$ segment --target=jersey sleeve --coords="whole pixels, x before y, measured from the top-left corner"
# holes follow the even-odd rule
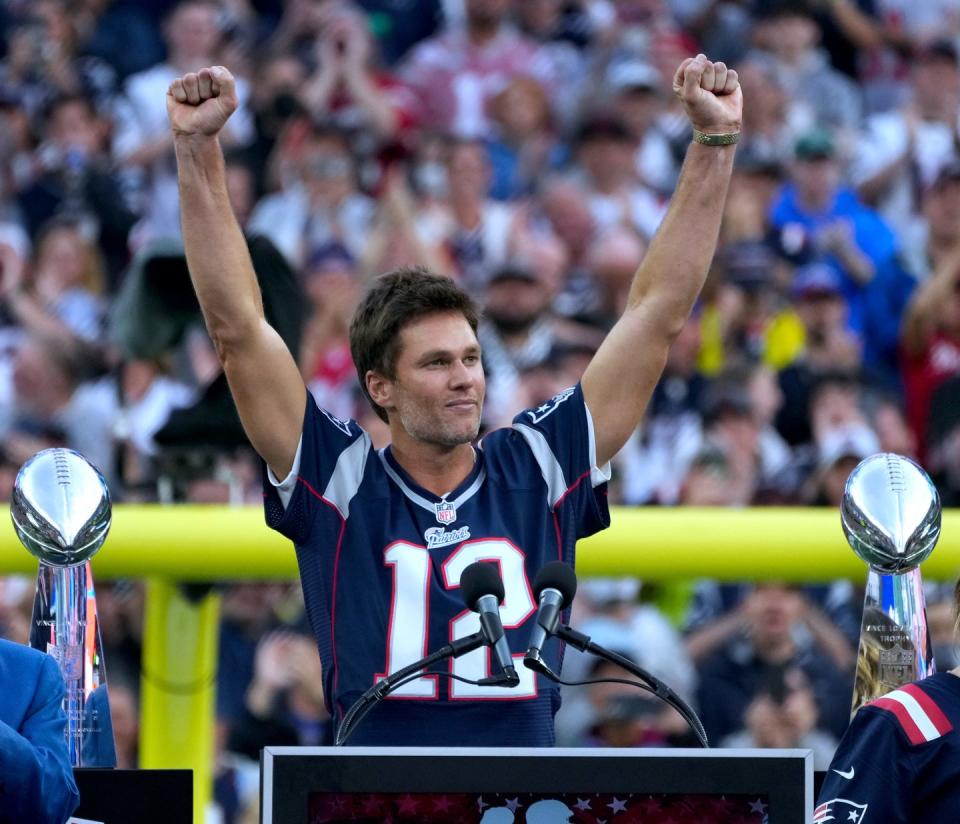
[[[894,715],[876,707],[866,706],[857,712],[839,745],[821,788],[813,819],[815,823],[854,821],[858,824],[909,824],[913,795],[914,773],[911,758],[911,745]]]
[[[596,448],[592,419],[579,383],[538,407],[523,411],[514,418],[512,428],[521,435],[531,451],[546,484],[550,507],[572,525],[578,538],[590,535],[608,526],[610,521],[607,503],[607,482],[610,476],[609,465],[603,468],[596,467]]]
[[[263,466],[263,481],[266,524],[300,545],[305,544],[319,511],[334,511],[341,519],[346,520],[350,501],[359,487],[371,447],[369,436],[356,422],[340,420],[318,406],[308,392],[299,452],[299,466],[293,466],[297,481],[289,494],[289,501],[282,500],[279,486],[271,480],[268,467]]]

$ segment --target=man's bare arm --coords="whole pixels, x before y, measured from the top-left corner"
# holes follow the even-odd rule
[[[694,143],[690,147],[669,210],[632,282],[627,308],[590,363],[582,379],[583,394],[594,421],[598,466],[613,458],[637,426],[665,365],[668,349],[686,322],[705,280],[715,249],[734,156],[734,146],[707,146]],[[722,134],[740,132],[742,100],[737,73],[700,55],[683,61],[673,80],[674,92],[680,97],[695,129],[705,133]]]
[[[227,377],[244,429],[252,445],[280,479],[291,470],[302,428],[307,393],[296,364],[279,335],[265,320],[260,292],[246,244],[228,199],[223,154],[217,137],[237,105],[233,75],[220,66],[176,79],[167,93],[167,108],[173,130],[178,169],[182,229],[188,266],[209,333]]]

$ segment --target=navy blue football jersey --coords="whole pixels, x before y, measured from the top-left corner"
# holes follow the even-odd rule
[[[913,824],[960,821],[960,678],[950,673],[940,673],[900,688],[862,707],[855,715],[838,748],[821,790],[813,820],[817,824],[829,822],[851,822],[855,824]]]
[[[309,621],[318,641],[328,705],[338,724],[354,701],[378,679],[457,639],[479,630],[479,617],[465,608],[459,590],[460,574],[474,561],[498,562],[506,593],[499,612],[521,681],[515,689],[474,685],[426,674],[397,690],[368,715],[348,740],[351,745],[477,745],[550,746],[554,741],[553,718],[560,701],[556,686],[521,665],[537,613],[531,583],[542,565],[555,559],[573,564],[576,541],[609,525],[605,482],[595,474],[595,445],[591,421],[579,385],[537,408],[521,412],[510,427],[489,433],[477,447],[474,469],[459,487],[442,498],[417,485],[394,459],[389,448],[377,451],[357,423],[335,419],[308,398],[301,443],[298,479],[287,507],[266,478],[266,522],[295,543]],[[449,662],[443,670],[475,681],[492,674],[489,649],[483,648]],[[554,638],[544,650],[547,661],[558,672],[562,647]]]

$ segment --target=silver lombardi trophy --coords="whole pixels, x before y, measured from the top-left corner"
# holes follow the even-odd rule
[[[30,645],[56,658],[66,685],[64,707],[67,717],[66,739],[73,767],[112,767],[117,766],[92,574],[89,559],[102,547],[111,524],[111,500],[102,474],[80,454],[69,449],[57,448],[39,451],[22,466],[15,481],[10,511],[15,529],[23,545],[40,560],[30,640]]]
[[[857,555],[869,565],[852,706],[853,714],[864,704],[906,683],[935,673],[919,566],[932,552],[941,533],[941,505],[938,493],[927,474],[914,462],[897,454],[883,453],[868,457],[856,467],[847,480],[841,510],[841,518],[844,534]]]

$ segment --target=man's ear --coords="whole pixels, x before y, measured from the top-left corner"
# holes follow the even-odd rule
[[[371,398],[376,404],[384,409],[393,408],[393,382],[389,379],[381,374],[373,370],[369,370],[365,376],[367,390]]]

